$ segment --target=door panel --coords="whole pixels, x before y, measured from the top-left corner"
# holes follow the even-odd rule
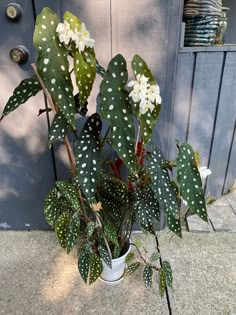
[[[42,92],[36,96],[32,98],[17,110],[3,119],[0,126],[0,228],[23,229],[41,229],[48,228],[43,216],[43,200],[49,188],[53,186],[54,180],[54,176],[52,164],[51,154],[47,147],[47,134],[48,128],[45,116],[37,117],[39,108],[44,108],[44,98]],[[32,39],[34,28],[34,10],[31,0],[22,0],[17,2],[22,8],[22,17],[16,22],[12,22],[5,14],[5,8],[9,2],[4,0],[0,2],[0,29],[5,30],[0,32],[0,84],[1,88],[0,99],[0,108],[1,112],[16,86],[23,79],[32,76],[31,64],[35,59],[35,51],[33,47]],[[22,45],[26,47],[30,54],[28,62],[23,65],[19,65],[11,61],[9,57],[9,51],[18,45]]]

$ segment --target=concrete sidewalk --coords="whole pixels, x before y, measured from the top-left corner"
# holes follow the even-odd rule
[[[149,291],[144,289],[141,272],[136,274],[114,287],[108,287],[99,281],[88,288],[82,281],[77,270],[77,261],[75,256],[66,254],[59,246],[53,232],[42,232],[34,231],[28,232],[0,231],[0,313],[6,315],[39,315],[44,314],[48,315],[55,314],[59,315],[90,314],[123,314],[127,315],[146,314],[169,314],[166,299],[159,299],[158,284],[154,279],[153,288]],[[204,234],[184,233],[183,240],[175,238],[165,232],[161,232],[159,238],[163,257],[169,260],[172,265],[174,276],[174,291],[170,295],[172,314],[177,315],[236,315],[236,234],[227,233],[216,233]],[[146,248],[150,249],[155,247],[153,239],[142,234],[134,234],[134,238],[141,237]]]

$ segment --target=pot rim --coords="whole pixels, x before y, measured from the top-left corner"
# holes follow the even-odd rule
[[[112,258],[112,262],[116,262],[120,260],[124,259],[124,257],[128,255],[131,250],[132,245],[129,244],[129,246],[127,252],[121,256],[117,258],[113,259]]]

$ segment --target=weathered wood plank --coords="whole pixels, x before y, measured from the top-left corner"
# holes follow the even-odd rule
[[[220,95],[219,105],[216,122],[215,131],[213,141],[212,151],[209,166],[212,171],[212,175],[209,177],[207,185],[207,191],[211,193],[212,196],[219,197],[222,193],[224,181],[226,173],[228,160],[232,143],[232,139],[234,132],[236,113],[236,53],[231,52],[227,53],[222,83],[222,87]],[[232,162],[230,162],[234,164],[234,170],[231,170],[235,176],[235,163],[236,161],[235,148],[232,152]],[[231,178],[233,184],[234,180]]]
[[[128,1],[124,0],[113,0],[111,9],[112,15],[112,54],[122,53],[127,59],[129,64],[135,52],[140,54],[146,61],[154,73],[157,79],[161,89],[161,93],[163,100],[161,115],[156,129],[154,133],[153,139],[156,144],[161,144],[162,150],[167,153],[169,137],[169,124],[171,120],[172,93],[174,84],[175,68],[178,46],[179,48],[179,33],[181,25],[181,6],[176,6],[176,1],[170,0],[165,1],[149,0],[144,1],[138,0],[132,0]]]
[[[232,148],[229,161],[227,172],[224,185],[224,193],[227,193],[229,189],[233,188],[232,187],[236,182],[236,126],[235,124],[234,137],[232,143]]]
[[[197,54],[192,99],[188,134],[187,141],[193,145],[194,149],[200,152],[202,165],[208,165],[211,143],[212,136],[214,125],[214,119],[218,102],[218,91],[219,91],[222,73],[223,53],[211,52],[213,53],[204,53],[202,52]]]
[[[35,10],[36,15],[37,15],[41,12],[44,7],[48,7],[50,8],[60,16],[61,9],[60,5],[61,1],[59,0],[53,0],[55,1],[47,0],[31,0],[34,2]]]
[[[177,150],[175,144],[175,139],[180,140],[178,141],[182,142],[186,140],[186,132],[188,124],[189,116],[189,110],[191,101],[192,91],[192,86],[194,74],[193,72],[194,70],[195,54],[191,53],[187,54],[179,54],[177,74],[176,77],[176,81],[175,96],[173,110],[173,121],[171,126],[172,130],[170,142],[170,152],[169,156],[171,160],[176,158]]]

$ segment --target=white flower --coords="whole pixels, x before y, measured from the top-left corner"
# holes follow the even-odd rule
[[[90,33],[89,32],[86,28],[85,24],[83,22],[82,25],[81,31],[79,31],[76,29],[74,33],[73,40],[75,41],[76,47],[77,48],[78,48],[80,53],[84,51],[85,48],[93,48],[95,43],[95,40],[90,37]]]
[[[181,197],[182,201],[182,203],[185,207],[186,206],[188,205],[187,201],[182,198]]]
[[[143,75],[138,74],[136,78],[138,80],[129,82],[128,87],[133,87],[133,88],[129,95],[133,100],[136,103],[140,102],[139,103],[139,114],[142,115],[146,113],[149,109],[151,112],[154,110],[155,104],[161,104],[162,100],[160,94],[160,89],[158,85],[156,84],[151,86],[148,82],[148,78]]]
[[[67,45],[68,45],[73,36],[74,33],[73,32],[70,28],[70,24],[66,21],[63,22],[65,23],[59,23],[57,27],[56,31],[58,34],[60,42],[65,43]]]
[[[202,180],[206,179],[207,177],[208,176],[212,174],[212,171],[206,167],[200,167],[199,170],[200,175]]]

